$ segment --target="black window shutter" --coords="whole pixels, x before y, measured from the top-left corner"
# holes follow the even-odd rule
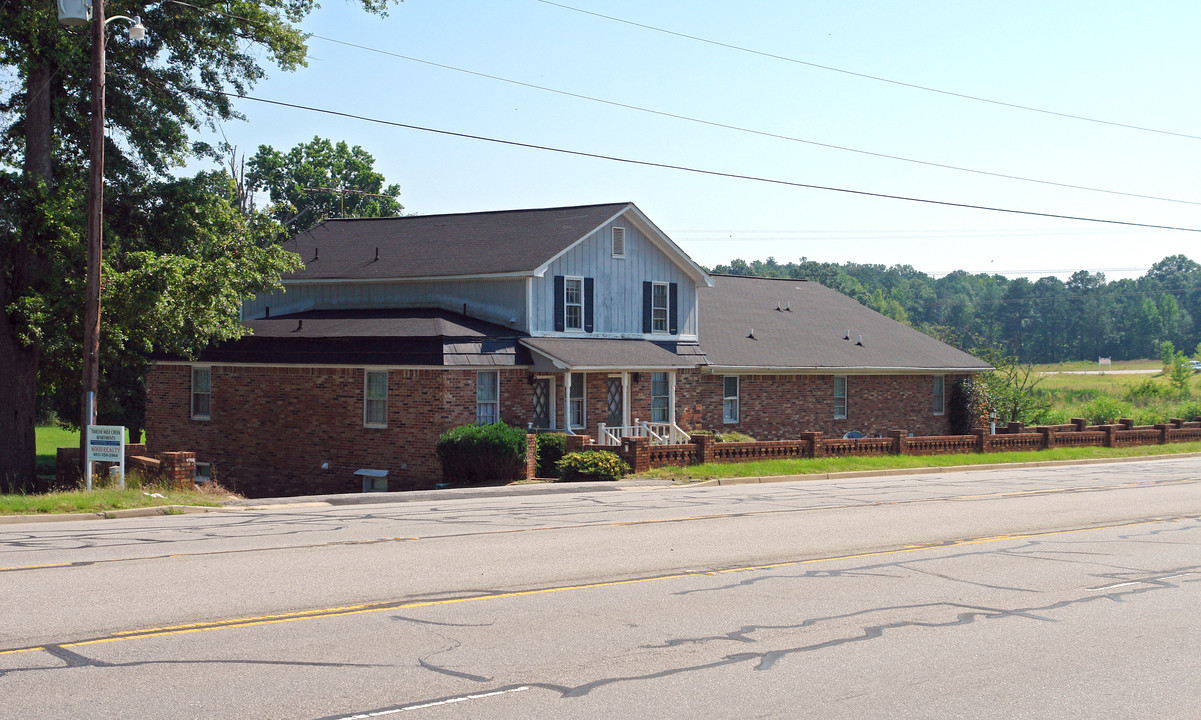
[[[565,289],[564,276],[555,275],[553,280],[554,296],[554,330],[560,332],[565,331],[565,321],[564,298]]]
[[[588,333],[593,332],[594,326],[594,305],[593,301],[594,297],[594,278],[588,277],[584,279],[584,296],[583,300],[584,306],[584,331]]]
[[[649,281],[644,281],[643,286],[643,332],[649,335],[652,331],[652,303],[653,283]]]
[[[679,334],[678,323],[678,284],[673,282],[669,286],[669,333],[673,335]]]

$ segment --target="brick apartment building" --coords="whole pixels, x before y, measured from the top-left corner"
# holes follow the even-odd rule
[[[359,491],[370,485],[391,490],[432,487],[442,476],[433,446],[440,433],[459,424],[495,422],[590,435],[603,444],[632,433],[681,442],[690,429],[739,430],[762,440],[795,438],[802,431],[875,435],[900,427],[916,434],[946,434],[946,393],[957,379],[989,368],[986,364],[810,281],[709,275],[631,203],[559,208],[324,222],[289,243],[306,267],[284,277],[284,290],[250,299],[243,306],[246,337],[209,349],[193,361],[163,359],[155,363],[148,380],[147,439],[150,451],[194,450],[202,474],[214,469],[222,483],[250,496]]]

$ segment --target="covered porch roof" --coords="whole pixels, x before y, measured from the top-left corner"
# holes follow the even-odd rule
[[[666,370],[707,365],[705,356],[696,343],[656,342],[637,339],[566,338],[520,338],[519,343],[530,350],[535,372],[633,370]]]

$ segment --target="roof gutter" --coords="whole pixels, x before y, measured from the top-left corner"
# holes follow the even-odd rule
[[[811,375],[815,374],[866,375],[919,375],[942,374],[972,374],[994,370],[992,366],[980,367],[927,367],[923,368],[907,367],[861,367],[803,366],[781,367],[708,365],[700,367],[703,374],[772,375]]]

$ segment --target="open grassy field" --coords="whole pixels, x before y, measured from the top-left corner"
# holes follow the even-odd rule
[[[59,513],[99,513],[114,510],[172,505],[207,506],[217,507],[229,496],[204,492],[170,490],[151,486],[147,487],[128,487],[124,490],[113,488],[101,488],[91,491],[54,492],[42,494],[0,494],[0,515],[29,515]]]

